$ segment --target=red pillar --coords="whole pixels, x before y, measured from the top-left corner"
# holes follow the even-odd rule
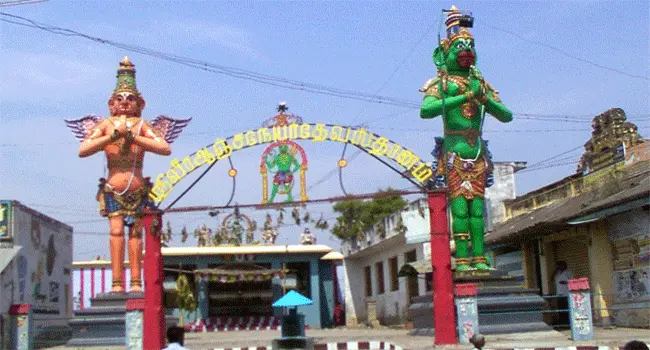
[[[162,284],[163,280],[163,264],[161,250],[160,231],[162,224],[162,213],[146,214],[143,219],[143,223],[146,233],[145,244],[144,267],[144,278],[145,286],[144,291],[145,299],[144,322],[147,331],[143,333],[143,349],[159,350],[163,348],[165,343],[164,333],[165,321],[162,302],[163,290]]]
[[[91,280],[91,284],[90,286],[91,290],[90,294],[91,298],[94,298],[95,296],[95,269],[93,268],[90,269]]]
[[[79,270],[80,272],[80,310],[83,310],[84,308],[84,269],[82,268]]]
[[[103,266],[101,269],[101,286],[102,294],[106,293],[105,292],[105,269]]]
[[[447,205],[447,196],[446,192],[428,192],[428,201],[430,220],[430,231],[431,253],[433,288],[433,306],[435,337],[434,345],[453,344],[458,344],[456,330],[456,319],[454,303],[454,291],[451,264],[451,257],[449,223]]]

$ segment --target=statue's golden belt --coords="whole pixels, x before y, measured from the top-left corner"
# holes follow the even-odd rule
[[[460,136],[464,137],[466,141],[470,146],[474,147],[479,138],[482,134],[482,132],[471,128],[466,129],[458,130],[445,130],[445,136]]]
[[[144,186],[139,189],[135,191],[128,191],[124,194],[120,194],[112,188],[111,184],[106,184],[104,187],[104,192],[111,195],[114,200],[122,207],[122,211],[129,214],[135,213],[145,197],[148,193],[149,189],[147,186]]]

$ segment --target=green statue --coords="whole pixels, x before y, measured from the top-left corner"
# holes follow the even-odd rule
[[[476,68],[476,52],[474,46],[474,38],[466,28],[460,28],[459,23],[460,12],[453,6],[447,18],[447,36],[434,51],[433,58],[438,70],[438,76],[434,79],[430,79],[420,91],[426,93],[420,111],[421,118],[428,119],[443,115],[444,138],[436,138],[436,147],[433,153],[435,159],[432,165],[435,176],[435,187],[447,187],[452,217],[452,232],[456,247],[456,271],[475,270],[490,270],[484,252],[484,191],[493,184],[491,155],[487,149],[487,142],[481,139],[485,111],[502,122],[511,122],[513,113],[501,103],[497,91],[484,80]],[[469,252],[471,239],[471,260]]]
[[[279,147],[279,154],[275,155],[271,154],[267,154],[266,164],[269,172],[275,172],[271,196],[268,203],[273,203],[274,199],[278,192],[287,194],[287,198],[285,202],[293,202],[293,199],[291,191],[293,184],[293,173],[299,170],[301,165],[298,161],[295,156],[290,153],[287,145],[282,143]],[[276,172],[271,169],[275,167],[277,167]],[[294,166],[292,170],[292,165]]]

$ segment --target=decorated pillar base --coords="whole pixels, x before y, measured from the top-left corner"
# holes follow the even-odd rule
[[[127,301],[126,308],[125,324],[126,330],[126,337],[125,342],[127,350],[143,350],[143,315],[145,307],[145,299],[132,299]]]
[[[593,340],[593,323],[590,292],[589,281],[587,278],[581,278],[579,279],[573,279],[568,281],[569,291],[569,301],[570,323],[572,336],[572,340],[576,341],[589,340]]]
[[[32,321],[31,304],[15,304],[10,307],[9,313],[11,317],[12,324],[11,331],[11,344],[13,349],[22,350],[30,350],[34,349],[32,326]]]
[[[457,319],[457,325],[459,344],[471,344],[470,340],[478,331],[479,322],[478,317],[477,292],[477,288],[475,284],[458,284],[456,287],[456,296],[455,300]]]

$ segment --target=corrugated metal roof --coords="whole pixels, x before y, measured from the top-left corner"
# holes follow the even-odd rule
[[[493,231],[485,235],[485,242],[491,244],[513,239],[522,240],[550,232],[558,228],[568,226],[567,221],[593,213],[603,209],[619,205],[637,199],[650,197],[650,181],[649,172],[645,171],[617,182],[610,182],[595,190],[573,197],[561,200],[546,206],[515,217],[502,223],[495,225]]]
[[[14,258],[20,251],[23,248],[20,246],[14,246],[10,248],[0,248],[0,273],[2,273],[5,269],[11,262]]]

